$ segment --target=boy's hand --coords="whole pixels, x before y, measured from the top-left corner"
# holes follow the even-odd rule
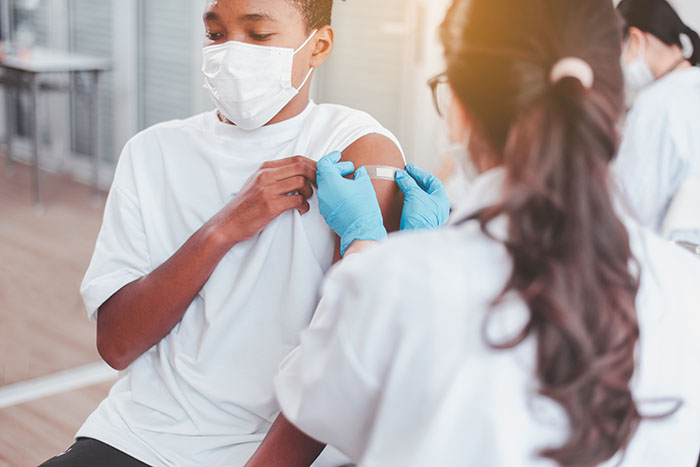
[[[236,196],[215,218],[218,232],[222,233],[225,240],[233,245],[250,239],[259,233],[277,217],[287,211],[297,209],[302,215],[307,213],[310,208],[307,200],[313,196],[313,187],[316,183],[316,162],[302,155],[264,163],[250,178]]]

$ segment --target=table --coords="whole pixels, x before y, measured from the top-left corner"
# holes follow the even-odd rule
[[[98,190],[100,157],[99,142],[99,116],[98,87],[100,75],[113,67],[110,60],[78,54],[43,48],[35,48],[27,58],[8,54],[0,63],[0,84],[8,91],[14,90],[17,96],[23,90],[27,90],[30,97],[30,123],[32,142],[33,189],[34,201],[37,206],[41,206],[42,199],[41,184],[38,100],[42,91],[72,92],[84,94],[88,98],[90,110],[90,147],[92,152],[93,172],[93,186],[96,194]],[[5,116],[7,131],[7,164],[11,169],[14,165],[12,154],[13,124],[16,120],[15,109],[9,99],[5,98]],[[59,84],[55,78],[59,74],[69,75],[71,79],[65,84]]]

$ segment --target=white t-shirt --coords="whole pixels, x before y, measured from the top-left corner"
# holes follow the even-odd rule
[[[334,445],[363,467],[410,467],[439,466],[538,467],[553,466],[553,462],[536,457],[539,449],[560,446],[568,437],[568,423],[563,409],[551,400],[538,395],[535,368],[536,341],[531,337],[512,350],[500,351],[487,346],[482,331],[486,313],[511,274],[512,260],[502,244],[486,237],[475,221],[436,232],[399,234],[373,249],[347,258],[329,273],[322,299],[310,328],[302,334],[302,345],[287,357],[275,382],[282,411],[290,421],[315,438]],[[630,227],[633,249],[642,266],[642,283],[637,303],[641,337],[638,350],[639,362],[632,389],[644,415],[662,414],[670,404],[646,404],[642,402],[667,397],[683,399],[685,405],[669,419],[642,421],[622,465],[632,467],[695,466],[700,447],[700,260],[635,227]],[[530,312],[519,297],[511,296],[493,315],[487,332],[495,343],[517,336]],[[497,170],[482,175],[473,186],[472,208],[486,207],[502,185],[503,173]],[[498,238],[505,233],[505,223],[499,220],[491,227]],[[469,212],[466,202],[459,208]]]
[[[614,172],[626,196],[626,202],[631,206],[634,216],[644,225],[660,233],[670,204],[680,186],[688,177],[700,176],[700,67],[672,72],[647,88],[640,93],[626,121],[624,137],[617,157],[613,165]]]
[[[250,241],[236,245],[223,259],[173,331],[131,365],[126,376],[115,384],[108,397],[81,427],[76,436],[96,438],[152,466],[242,466],[259,445],[279,411],[273,388],[273,379],[284,356],[299,343],[299,333],[308,326],[317,303],[320,283],[332,263],[335,241],[319,210],[315,194],[308,214],[302,216],[296,211],[285,212]],[[343,150],[361,137],[373,133],[385,135],[398,144],[394,136],[366,113],[335,105],[317,105],[311,102],[300,116],[250,132],[220,122],[214,112],[156,126],[136,136],[125,147],[107,203],[104,220],[93,257],[81,289],[90,318],[95,319],[98,307],[125,285],[148,274],[172,256],[194,232],[223,208],[263,162],[302,154],[316,161],[333,150]]]

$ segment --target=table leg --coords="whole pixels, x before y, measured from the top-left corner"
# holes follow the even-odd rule
[[[30,119],[31,133],[33,140],[33,180],[34,200],[36,207],[41,207],[42,202],[41,193],[41,179],[40,156],[40,140],[39,119],[40,119],[38,106],[39,94],[39,85],[36,73],[32,74],[30,80]]]
[[[99,195],[99,186],[100,150],[101,152],[100,139],[99,112],[99,72],[93,71],[91,74],[91,85],[89,94],[91,113],[91,126],[90,130],[91,146],[93,162],[93,194],[96,199]]]
[[[16,104],[15,97],[18,93],[17,88],[7,84],[4,88],[5,96],[4,95],[5,107],[6,147],[6,165],[9,171],[14,170],[15,165],[12,156],[12,152],[13,134],[16,128],[15,107]]]

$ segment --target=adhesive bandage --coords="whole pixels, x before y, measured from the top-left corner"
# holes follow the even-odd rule
[[[373,179],[395,181],[396,174],[399,169],[394,167],[386,166],[365,166],[370,178]]]

